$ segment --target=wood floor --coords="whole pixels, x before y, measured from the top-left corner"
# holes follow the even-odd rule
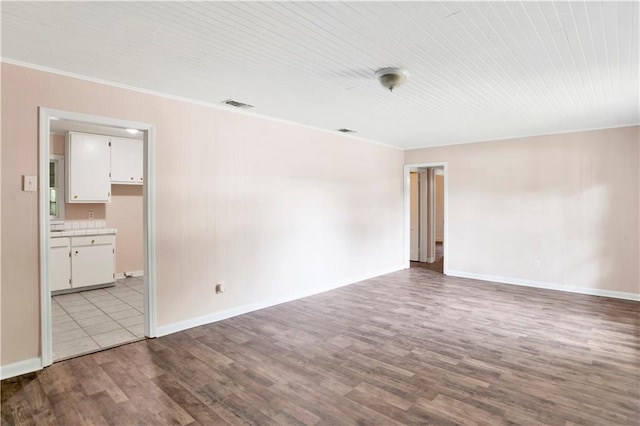
[[[159,424],[321,424],[330,425],[353,424],[460,424],[639,425],[640,303],[452,278],[421,268],[414,268],[373,279],[316,296],[167,336],[57,363],[43,371],[2,381],[2,424],[110,424],[114,425]]]
[[[441,273],[442,275],[444,268],[444,248],[442,242],[436,242],[435,259],[434,263],[420,262],[414,261],[410,262],[411,268],[425,268],[432,271]]]

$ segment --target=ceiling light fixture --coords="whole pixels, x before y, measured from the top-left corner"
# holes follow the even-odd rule
[[[140,131],[136,129],[131,129],[129,128],[125,130],[128,132],[128,133],[133,135],[138,133]]]
[[[388,89],[392,92],[394,88],[395,88],[401,85],[406,81],[408,74],[406,70],[399,68],[393,67],[391,68],[383,68],[376,71],[375,75],[378,80],[382,86]]]

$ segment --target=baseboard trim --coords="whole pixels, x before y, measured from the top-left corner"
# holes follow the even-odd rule
[[[395,267],[379,271],[377,273],[365,275],[341,281],[325,287],[306,290],[292,295],[270,299],[252,304],[242,306],[235,308],[166,325],[157,327],[156,332],[158,337],[186,330],[195,327],[212,323],[240,315],[288,302],[311,296],[369,279],[390,273],[405,269],[403,266],[395,266]]]
[[[127,277],[127,276],[132,277],[139,277],[144,276],[144,271],[142,270],[137,270],[139,271],[124,272],[120,272],[116,273],[116,279],[123,279]]]
[[[36,358],[32,358],[6,365],[0,366],[0,379],[2,380],[29,373],[43,369],[42,368],[42,361],[40,357]]]
[[[640,301],[640,294],[583,287],[561,285],[556,283],[551,283],[507,277],[478,274],[461,271],[451,270],[447,270],[446,275],[455,277],[468,278],[505,284],[537,288],[597,296],[636,301]]]

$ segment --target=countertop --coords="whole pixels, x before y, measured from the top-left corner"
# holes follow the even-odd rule
[[[87,229],[78,229],[68,230],[54,231],[50,231],[50,237],[53,238],[60,237],[79,236],[100,235],[117,234],[117,228],[89,228]]]

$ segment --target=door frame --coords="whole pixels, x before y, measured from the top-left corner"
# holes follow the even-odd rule
[[[155,194],[155,133],[153,124],[66,111],[39,106],[39,206],[38,210],[40,283],[41,343],[41,368],[52,365],[52,332],[51,295],[49,279],[49,241],[50,237],[49,210],[48,172],[50,153],[50,119],[61,119],[106,126],[137,129],[145,132],[144,147],[143,220],[144,280],[144,328],[146,337],[156,337],[157,316],[156,311],[156,297]]]
[[[448,162],[431,162],[429,163],[412,163],[404,165],[403,194],[403,212],[404,216],[403,221],[403,234],[404,238],[403,257],[403,264],[405,269],[410,268],[410,251],[411,247],[410,242],[411,235],[410,226],[410,175],[411,169],[434,167],[443,167],[444,171],[443,175],[444,181],[443,190],[444,194],[444,212],[443,216],[444,224],[444,245],[443,250],[444,258],[443,271],[444,275],[448,275],[448,251],[449,246],[448,227]]]

